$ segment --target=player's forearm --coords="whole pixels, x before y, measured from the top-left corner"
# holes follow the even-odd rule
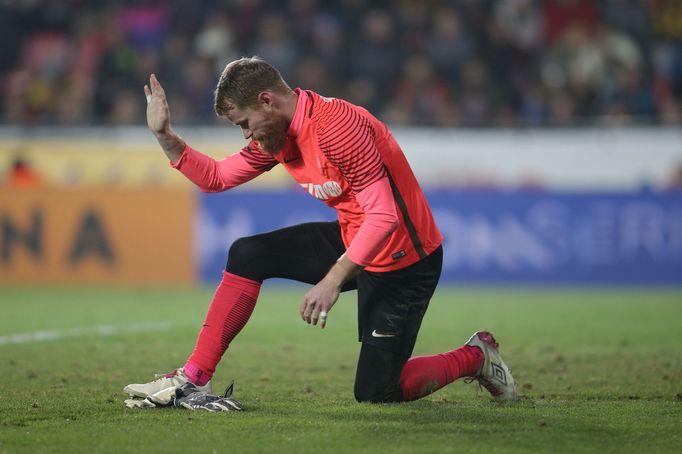
[[[361,226],[348,248],[345,255],[354,263],[364,266],[368,266],[389,240],[390,236],[400,225],[395,203],[388,178],[385,177],[372,184],[362,191],[356,194],[356,198],[365,213],[365,217]]]
[[[219,161],[194,149],[186,144],[176,162],[171,162],[171,166],[182,173],[203,191],[208,192],[221,192],[240,185],[260,175],[264,171],[252,168],[240,153],[230,155]]]
[[[185,141],[171,128],[169,126],[168,129],[163,132],[154,132],[158,142],[166,155],[172,164],[175,164],[180,158],[186,145]]]
[[[363,268],[363,267],[353,262],[343,254],[328,272],[324,279],[326,280],[339,289],[349,280],[356,276]]]

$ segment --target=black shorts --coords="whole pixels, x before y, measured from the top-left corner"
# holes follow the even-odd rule
[[[363,271],[357,276],[358,298],[358,322],[359,340],[375,347],[408,357],[411,356],[424,315],[438,283],[442,266],[442,247],[439,246],[436,250],[422,260],[402,269],[380,273]]]
[[[355,278],[344,285],[342,291],[358,289],[358,316],[359,340],[380,349],[395,353],[406,358],[411,355],[423,317],[439,280],[442,264],[442,248],[440,247],[431,254],[418,262],[400,270],[384,272],[361,271]],[[316,222],[302,224],[237,240],[230,250],[226,271],[260,282],[266,279],[276,277],[317,284],[345,251],[338,222]]]

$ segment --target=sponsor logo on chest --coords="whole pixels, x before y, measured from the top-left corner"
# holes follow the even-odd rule
[[[337,182],[329,180],[322,184],[308,183],[301,183],[300,185],[308,191],[310,195],[320,200],[327,200],[331,198],[337,197],[342,194],[343,191],[340,185]]]

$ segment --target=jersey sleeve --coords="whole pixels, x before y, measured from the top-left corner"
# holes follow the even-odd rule
[[[353,192],[358,193],[370,185],[387,176],[385,167],[375,143],[376,134],[369,120],[347,104],[339,100],[335,100],[318,115],[316,127],[320,148],[330,162],[337,167],[349,183]]]
[[[187,145],[177,162],[171,163],[172,167],[177,169],[204,192],[221,192],[227,190],[251,180],[264,172],[266,170],[256,168],[248,162],[242,152],[233,154],[221,160],[217,160],[192,148]]]
[[[386,244],[391,234],[397,229],[399,222],[395,203],[388,177],[384,177],[370,185],[356,195],[357,199],[363,210],[365,217],[359,230],[347,249],[345,255],[353,262],[362,266],[368,266]]]

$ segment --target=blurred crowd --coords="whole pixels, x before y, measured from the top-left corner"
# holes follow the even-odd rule
[[[167,91],[175,124],[212,124],[219,121],[213,111],[213,89],[224,64],[243,55],[259,55],[277,66],[293,87],[299,86],[361,104],[390,124],[449,126],[564,126],[611,123],[681,124],[682,120],[682,0],[406,0],[386,1],[342,0],[218,0],[170,1],[0,0],[0,122],[14,124],[144,124],[145,99],[141,88],[152,72],[157,74]]]

